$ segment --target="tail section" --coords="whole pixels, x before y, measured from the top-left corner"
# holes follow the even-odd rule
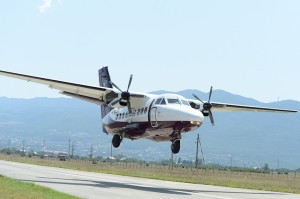
[[[101,68],[98,72],[99,76],[99,85],[102,87],[113,88],[111,84],[110,83],[111,80],[110,77],[107,65],[106,67]],[[101,112],[102,120],[112,109],[113,108],[106,106],[102,106],[101,104]]]

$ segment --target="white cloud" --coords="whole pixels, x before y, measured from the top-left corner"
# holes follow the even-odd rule
[[[40,12],[45,13],[47,9],[51,8],[52,6],[52,0],[44,0],[44,4],[41,6],[39,6],[39,8]]]
[[[38,7],[41,13],[45,13],[48,9],[52,7],[52,1],[54,0],[43,0],[44,4],[43,5]],[[62,0],[58,0],[58,3],[61,5],[62,4]]]

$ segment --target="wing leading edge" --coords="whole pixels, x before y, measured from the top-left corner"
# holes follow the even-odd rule
[[[211,111],[220,112],[226,112],[241,111],[260,112],[268,112],[287,113],[296,113],[298,112],[297,110],[293,110],[274,108],[263,107],[253,106],[243,105],[233,104],[214,102],[210,102],[212,106],[211,109]],[[199,102],[200,101],[188,99],[189,102],[193,108],[201,110],[203,109],[203,103]]]
[[[243,111],[260,112],[269,112],[286,113],[296,113],[299,111],[295,110],[281,109],[276,108],[258,107],[254,106],[238,105],[234,104],[220,103],[212,102],[212,111],[228,112],[237,111]]]
[[[0,69],[0,75],[1,75],[18,79],[24,80],[28,82],[32,82],[47,85],[52,89],[58,89],[56,90],[66,91],[71,93],[80,94],[82,95],[100,99],[102,95],[108,91],[112,91],[112,89],[107,89],[109,88],[91,86],[80,84],[51,79],[40,77],[33,76],[22,74],[15,73],[6,71],[1,71]]]
[[[87,85],[57,80],[34,76],[23,74],[21,74],[5,71],[0,70],[0,75],[1,75],[18,79],[24,80],[28,82],[32,82],[42,84],[49,86],[49,88],[54,89],[60,90],[61,92],[59,93],[66,95],[77,98],[82,98],[87,97],[87,99],[93,99],[95,103],[97,100],[98,102],[103,104],[104,102],[104,97],[107,93],[112,92],[114,92],[113,89],[102,87],[91,86]]]

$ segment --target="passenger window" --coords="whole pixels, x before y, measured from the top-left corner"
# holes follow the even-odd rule
[[[125,118],[129,117],[128,116],[128,113],[126,111]]]
[[[135,116],[135,111],[136,113],[135,109],[132,113],[132,116]]]
[[[122,114],[122,119],[124,119],[125,113]]]
[[[144,108],[142,108],[140,114],[143,114],[144,112]]]
[[[117,113],[115,120],[119,119],[118,118],[118,115]]]
[[[158,98],[160,99],[157,99],[155,104],[160,104],[160,103],[162,99],[163,98]]]
[[[121,119],[122,115],[123,114],[119,114],[119,121]]]
[[[144,112],[146,115],[147,111],[147,107],[145,107]]]
[[[137,115],[139,115],[140,111],[140,109],[137,110]]]
[[[166,105],[166,103],[165,99],[163,99],[160,104],[162,105]]]

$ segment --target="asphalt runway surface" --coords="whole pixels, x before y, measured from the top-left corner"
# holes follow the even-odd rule
[[[139,178],[88,172],[78,171],[58,168],[41,166],[19,163],[4,161],[0,161],[0,174],[8,177],[26,182],[31,182],[54,189],[55,190],[88,199],[101,198],[107,198],[122,199],[127,198],[134,199],[161,198],[172,199],[176,198],[187,199],[195,198],[200,199],[262,199],[300,199],[300,195],[296,194],[291,194],[272,192],[223,187],[204,185],[173,182]]]

